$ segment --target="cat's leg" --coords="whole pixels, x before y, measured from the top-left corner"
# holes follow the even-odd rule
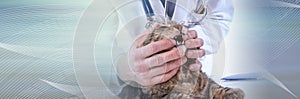
[[[223,88],[217,89],[215,95],[214,94],[213,99],[244,99],[244,93],[241,89],[235,88],[230,88],[227,87]]]
[[[223,87],[215,82],[211,79],[210,78],[207,87],[206,85],[206,90],[204,91],[204,95],[202,96],[207,97],[207,96],[210,97],[205,99],[244,99],[244,95],[245,95],[243,91],[241,89],[235,88]]]

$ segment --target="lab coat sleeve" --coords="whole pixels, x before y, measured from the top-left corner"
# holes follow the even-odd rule
[[[216,53],[219,48],[220,45],[223,40],[225,35],[228,33],[229,29],[229,24],[231,23],[233,15],[233,8],[232,1],[230,0],[208,0],[207,3],[207,9],[208,7],[207,15],[203,21],[198,25],[195,26],[190,29],[192,29],[196,30],[198,34],[198,37],[203,39],[204,40],[204,44],[202,48],[205,50],[207,55]]]

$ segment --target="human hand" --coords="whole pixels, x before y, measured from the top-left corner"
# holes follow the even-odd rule
[[[142,35],[137,37],[137,38],[134,42],[128,54],[128,61],[129,67],[131,70],[133,76],[130,80],[138,83],[143,86],[149,86],[164,82],[168,80],[174,76],[177,72],[180,66],[184,64],[188,60],[184,57],[185,55],[185,50],[184,46],[176,47],[175,48],[176,43],[175,40],[171,39],[165,39],[151,43],[145,46],[141,46],[146,39],[148,34],[152,32],[154,28],[151,28],[147,30]]]
[[[193,30],[189,30],[191,31],[188,31],[187,35],[184,35],[183,37],[185,40],[185,44],[184,44],[187,49],[188,49],[186,53],[186,57],[189,59],[196,59],[196,62],[195,63],[190,65],[189,68],[190,70],[195,71],[199,71],[201,69],[202,65],[200,61],[197,59],[203,57],[205,55],[205,51],[202,49],[199,48],[202,47],[204,43],[202,39],[197,37],[197,32]]]

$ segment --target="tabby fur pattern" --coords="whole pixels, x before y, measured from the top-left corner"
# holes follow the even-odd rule
[[[201,71],[190,71],[188,67],[191,64],[195,63],[197,59],[189,59],[184,65],[182,65],[176,75],[166,82],[158,84],[148,87],[143,87],[139,88],[128,85],[123,88],[120,94],[119,93],[120,98],[127,99],[162,99],[160,98],[167,99],[244,99],[244,92],[237,88],[233,88],[223,87],[212,80],[212,79],[208,78],[206,74],[200,70]],[[185,35],[189,29],[183,25],[175,23],[163,24],[164,23],[159,24],[143,43],[142,47],[153,42],[167,38],[173,38],[179,35]]]

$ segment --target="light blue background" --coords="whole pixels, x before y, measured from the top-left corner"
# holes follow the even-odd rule
[[[81,15],[85,8],[88,7],[89,1],[79,0],[72,1],[68,0],[56,0],[46,1],[28,0],[24,1],[10,0],[2,1],[0,4],[0,90],[0,98],[66,98],[79,98],[79,97],[62,91],[42,81],[45,80],[62,84],[72,85],[77,86],[72,60],[72,47],[75,30]],[[299,8],[279,7],[261,7],[255,4],[249,8],[239,9],[239,11],[248,11],[252,13],[240,13],[235,21],[241,27],[248,27],[238,30],[234,30],[240,32],[233,38],[235,42],[240,42],[235,44],[248,49],[255,48],[259,52],[251,52],[252,55],[258,55],[253,60],[257,61],[256,65],[263,67],[271,73],[287,86],[291,91],[300,96],[300,66],[299,55],[300,57],[300,12]],[[272,83],[267,81],[256,82],[250,81],[242,82],[225,82],[224,84],[231,85],[240,84],[236,86],[249,90],[249,95],[256,95],[256,98],[267,99],[291,99],[295,98],[279,87]],[[246,4],[256,2],[263,2],[260,0],[234,0],[240,4]],[[277,0],[299,5],[298,0]],[[234,67],[241,65],[248,67],[252,65],[250,62],[249,65],[237,64]],[[242,55],[238,58],[245,59],[247,56]],[[96,56],[101,58],[105,58],[108,56]],[[112,65],[110,64],[97,64],[100,65]],[[105,48],[110,45],[102,46]],[[98,13],[101,14],[100,8]],[[100,49],[103,47],[96,47]]]

